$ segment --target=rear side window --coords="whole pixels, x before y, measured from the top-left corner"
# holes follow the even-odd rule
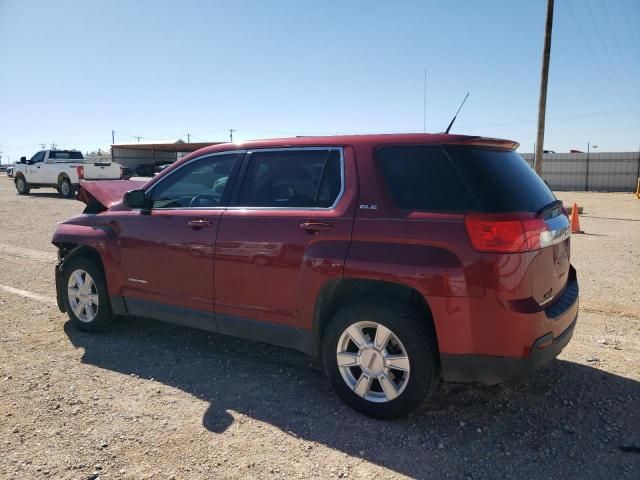
[[[478,210],[478,206],[465,183],[443,150],[440,146],[399,146],[381,148],[377,153],[377,160],[387,184],[398,207],[404,209],[448,213],[461,213]]]
[[[339,150],[290,150],[255,152],[251,154],[249,166],[241,192],[238,205],[248,207],[328,208],[334,204],[341,190],[341,164]]]
[[[517,211],[532,212],[537,212],[555,200],[555,196],[540,177],[535,172],[516,152],[466,146],[457,146],[451,145],[444,148],[470,187],[475,197],[486,212],[513,212]]]

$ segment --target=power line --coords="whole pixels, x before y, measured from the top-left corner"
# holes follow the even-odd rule
[[[640,112],[640,107],[628,108],[615,110],[595,112],[580,114],[566,115],[562,116],[548,117],[545,121],[562,121],[589,117],[610,115],[631,112]],[[496,127],[518,125],[531,124],[536,122],[536,120],[521,120],[517,121],[488,124],[467,125],[463,124],[459,125],[459,128],[463,128],[468,129],[473,128]]]
[[[622,2],[624,10],[626,22],[628,27],[630,37],[633,48],[638,58],[639,67],[640,65],[640,49],[637,45],[635,37],[633,30],[631,26],[630,16],[627,7],[626,2],[623,0]]]
[[[616,33],[614,29],[609,16],[608,11],[604,4],[603,0],[600,0],[601,7],[604,11],[606,20],[610,30],[611,30],[619,55],[625,71],[631,83],[631,87],[638,98],[640,98],[640,95],[636,89],[636,85],[633,81],[633,77],[631,74],[626,61]]]
[[[608,71],[604,67],[590,42],[581,25],[574,13],[569,1],[565,0],[564,3],[567,8],[583,39],[588,48],[592,54],[592,55],[610,86],[622,103],[622,105],[628,105],[619,89],[618,85],[615,85]],[[637,118],[638,116],[634,111],[634,114]]]
[[[597,35],[603,48],[606,57],[613,73],[614,78],[618,84],[621,91],[625,100],[626,104],[631,104],[622,85],[619,81],[619,76],[615,67],[612,61],[605,43],[602,36],[589,2],[589,0],[585,0],[591,19],[595,27]],[[638,120],[640,121],[640,116],[638,116]]]

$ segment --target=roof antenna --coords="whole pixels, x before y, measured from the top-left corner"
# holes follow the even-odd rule
[[[467,93],[464,99],[453,118],[452,119],[445,132],[445,134],[449,134],[449,132],[454,123],[456,119],[458,114],[465,103],[469,95],[469,93]]]

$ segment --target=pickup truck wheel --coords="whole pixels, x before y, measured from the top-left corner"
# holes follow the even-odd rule
[[[70,198],[73,196],[74,190],[70,181],[67,177],[63,177],[59,182],[58,187],[58,189],[61,195],[65,198]]]
[[[16,177],[15,181],[15,185],[17,190],[18,195],[25,195],[29,194],[30,190],[30,188],[25,178],[21,175]]]
[[[426,398],[434,394],[438,386],[440,373],[435,334],[428,327],[427,321],[411,305],[391,300],[370,299],[349,305],[339,310],[329,324],[323,338],[323,360],[325,371],[334,388],[343,401],[359,412],[367,416],[380,419],[393,419],[408,415],[421,405]]]
[[[62,282],[64,304],[69,317],[75,326],[81,330],[92,332],[103,330],[113,321],[113,316],[105,280],[102,271],[90,259],[78,257],[70,260],[64,267]]]

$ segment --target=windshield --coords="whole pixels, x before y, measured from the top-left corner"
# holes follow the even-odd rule
[[[79,151],[71,151],[65,150],[63,151],[51,151],[49,157],[51,159],[58,161],[66,161],[70,160],[73,161],[80,160],[84,160],[83,154]]]

